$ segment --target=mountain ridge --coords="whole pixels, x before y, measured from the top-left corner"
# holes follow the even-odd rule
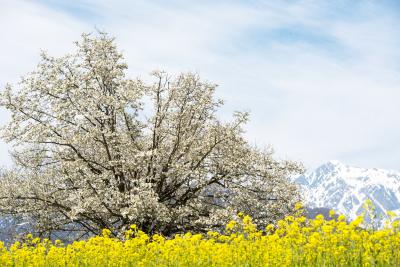
[[[323,207],[333,209],[337,212],[346,215],[350,220],[354,219],[364,211],[363,203],[369,198],[376,209],[380,224],[386,219],[388,211],[393,211],[398,215],[400,212],[400,171],[379,169],[377,168],[364,168],[351,166],[336,160],[331,160],[312,171],[296,177],[293,179],[299,185],[304,196],[305,205],[311,208],[316,208]]]

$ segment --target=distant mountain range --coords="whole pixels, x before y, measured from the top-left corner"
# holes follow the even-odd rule
[[[293,178],[296,183],[300,185],[305,201],[307,216],[313,218],[318,214],[322,214],[327,217],[331,208],[338,213],[346,215],[348,222],[354,219],[363,212],[363,204],[367,199],[371,200],[376,209],[377,214],[382,217],[378,223],[382,223],[387,217],[387,211],[393,211],[400,216],[400,171],[395,171],[379,169],[369,169],[349,166],[338,161],[331,161],[322,165],[315,170]],[[9,243],[15,240],[15,237],[31,228],[30,224],[12,217],[0,217],[0,240]]]
[[[350,220],[354,219],[364,211],[363,204],[367,199],[371,200],[376,209],[376,213],[380,218],[379,223],[382,223],[387,217],[387,212],[392,211],[399,215],[400,213],[400,171],[396,171],[379,169],[369,169],[349,166],[338,161],[331,161],[322,165],[313,171],[300,176],[295,177],[294,181],[300,185],[303,193],[306,206],[312,209],[321,208],[326,208],[333,209],[338,213],[344,214]]]

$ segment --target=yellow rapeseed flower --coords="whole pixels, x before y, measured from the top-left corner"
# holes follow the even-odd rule
[[[321,214],[315,220],[310,220],[303,217],[287,217],[274,224],[267,225],[264,231],[258,230],[251,217],[241,214],[238,221],[230,221],[226,226],[225,233],[221,232],[209,231],[206,235],[188,232],[168,238],[158,234],[150,236],[133,226],[127,230],[125,239],[110,238],[111,233],[110,229],[104,229],[101,236],[92,237],[86,240],[64,245],[61,241],[57,240],[53,243],[46,239],[35,238],[31,235],[26,236],[25,242],[17,242],[7,247],[0,241],[0,266],[144,266],[326,266],[400,266],[400,236],[399,225],[397,221],[383,229],[368,229],[363,226],[363,218],[359,217],[349,224],[341,214],[337,220],[325,220]]]

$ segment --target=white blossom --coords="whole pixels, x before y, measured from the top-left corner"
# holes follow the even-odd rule
[[[161,71],[153,72],[154,84],[147,84],[139,79],[128,79],[125,75],[127,67],[112,38],[102,32],[94,37],[84,33],[81,42],[76,43],[77,51],[57,59],[44,53],[36,70],[25,76],[17,89],[7,85],[1,96],[0,104],[11,112],[11,120],[2,131],[3,139],[14,144],[13,155],[17,167],[5,173],[0,186],[0,206],[3,213],[28,215],[36,219],[38,232],[69,230],[72,224],[78,226],[81,232],[97,234],[103,228],[109,228],[116,234],[134,222],[145,232],[160,232],[167,235],[185,230],[200,231],[217,228],[241,211],[252,216],[259,225],[264,225],[290,212],[299,198],[297,189],[287,178],[301,170],[301,166],[295,162],[274,160],[272,149],[260,150],[249,145],[243,137],[243,126],[249,118],[247,112],[235,112],[232,122],[224,123],[216,117],[216,112],[223,102],[213,98],[216,85],[201,80],[197,74],[186,73],[173,77]],[[149,98],[151,106],[151,114],[144,114],[145,98]]]

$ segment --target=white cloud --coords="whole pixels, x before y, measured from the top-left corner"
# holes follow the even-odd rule
[[[179,1],[164,5],[160,2],[140,1],[130,2],[86,1],[77,6],[84,12],[78,16],[61,7],[55,8],[30,2],[10,2],[2,4],[0,26],[7,41],[0,43],[3,61],[0,65],[0,85],[7,81],[14,82],[18,76],[32,69],[37,62],[39,48],[46,48],[53,54],[62,54],[70,50],[72,41],[77,40],[82,31],[92,31],[94,26],[107,31],[114,35],[130,66],[130,74],[143,76],[155,68],[162,68],[174,72],[193,70],[210,80],[221,85],[217,94],[228,101],[221,116],[229,118],[229,113],[236,109],[251,109],[253,118],[247,128],[247,135],[251,141],[263,145],[271,143],[280,156],[302,160],[309,168],[333,158],[367,167],[399,168],[400,148],[396,139],[400,136],[399,100],[399,30],[395,27],[399,20],[399,16],[373,4],[356,5],[349,7],[339,1],[336,5],[311,1],[285,2],[254,2],[250,5],[243,2],[204,2],[188,3]],[[295,29],[311,34],[303,36],[291,36],[300,39],[283,42],[275,36],[268,36],[269,32],[280,28]],[[3,152],[1,159],[7,158]]]

